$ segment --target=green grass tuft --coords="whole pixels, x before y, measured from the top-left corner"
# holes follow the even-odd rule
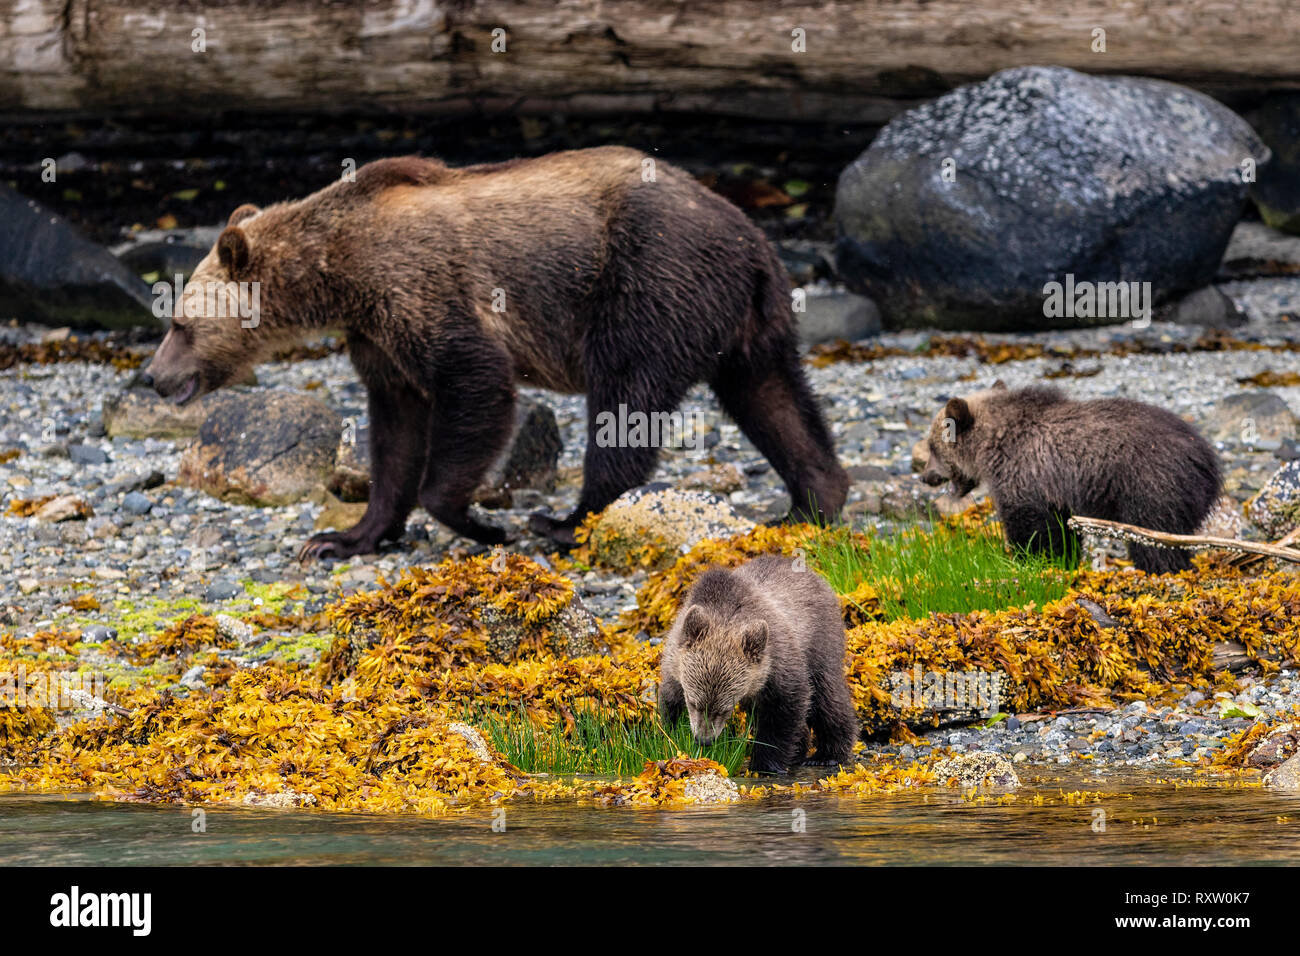
[[[807,542],[809,563],[841,594],[851,593],[863,582],[877,591],[887,620],[905,618],[920,619],[932,614],[949,614],[1047,603],[1065,596],[1078,563],[1078,552],[1057,559],[1026,552],[1012,552],[997,527],[968,528],[937,524],[932,528],[916,525],[890,535],[872,537],[865,548],[844,529],[829,529]]]
[[[527,773],[580,774],[631,776],[641,772],[645,762],[670,759],[680,752],[689,756],[709,758],[726,768],[731,776],[741,773],[751,744],[748,736],[727,728],[717,740],[705,747],[694,741],[687,719],[668,729],[655,718],[624,724],[586,710],[575,713],[573,727],[567,733],[563,724],[539,725],[521,710],[513,713],[486,711],[468,714],[463,719],[479,728],[498,751],[514,765]]]

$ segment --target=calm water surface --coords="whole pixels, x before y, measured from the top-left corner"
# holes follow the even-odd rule
[[[849,864],[1300,864],[1300,795],[1230,785],[1173,787],[1169,770],[1159,774],[1122,770],[1102,777],[1069,769],[1022,773],[1026,782],[1015,805],[982,807],[964,801],[958,791],[931,791],[880,797],[810,797],[747,802],[731,806],[673,811],[521,804],[507,807],[506,833],[493,833],[490,813],[444,819],[207,808],[205,833],[192,833],[190,808],[105,803],[82,797],[0,795],[0,865],[148,865],[215,864],[302,865]],[[1103,797],[1105,832],[1095,832],[1094,804],[1070,806],[1059,800],[1062,789],[1133,795]],[[1055,805],[1032,806],[1035,793],[1057,801]],[[793,832],[798,810],[804,813],[805,832]]]

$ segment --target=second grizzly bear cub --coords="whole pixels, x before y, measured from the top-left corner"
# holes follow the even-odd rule
[[[1010,391],[1000,381],[990,390],[950,400],[932,424],[928,438],[929,462],[920,479],[934,486],[950,480],[959,498],[985,482],[1011,544],[1057,554],[1078,548],[1078,536],[1064,524],[1073,515],[1117,521],[1171,533],[1190,534],[1201,524],[1220,496],[1221,468],[1215,451],[1189,424],[1165,409],[1127,399],[1069,400],[1059,389],[1039,386]],[[1137,568],[1154,574],[1191,568],[1187,551],[1129,544],[1130,556]]]
[[[859,728],[845,674],[845,637],[840,602],[826,582],[813,571],[796,571],[788,558],[765,555],[732,570],[710,568],[695,582],[663,646],[659,708],[664,721],[673,725],[686,710],[695,738],[704,744],[715,741],[739,704],[750,712],[755,747],[749,768],[754,772],[781,773],[805,760],[810,726],[816,737],[818,763],[842,763],[850,760]]]

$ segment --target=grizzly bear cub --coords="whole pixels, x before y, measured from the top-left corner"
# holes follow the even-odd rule
[[[860,730],[845,674],[845,634],[839,600],[823,579],[814,572],[795,570],[789,558],[765,555],[731,570],[713,567],[696,580],[665,642],[661,660],[660,715],[671,727],[686,709],[695,738],[706,745],[717,738],[739,704],[750,713],[755,747],[749,768],[754,772],[781,773],[805,760],[810,726],[816,737],[816,763],[843,763],[849,761]]]
[[[932,424],[927,441],[929,461],[920,479],[935,487],[949,480],[959,498],[984,482],[1009,540],[1015,546],[1053,554],[1078,553],[1079,536],[1065,525],[1072,515],[1116,521],[1171,533],[1192,534],[1213,508],[1221,490],[1221,467],[1214,449],[1188,424],[1167,410],[1127,399],[1070,400],[1057,388],[1036,386],[1011,391],[1000,381],[989,390],[950,400]],[[1137,568],[1160,574],[1192,567],[1185,550],[1129,544],[1129,555]]]
[[[568,547],[581,520],[648,479],[657,461],[659,440],[607,439],[601,421],[641,416],[656,421],[672,413],[695,382],[706,382],[729,414],[787,484],[795,518],[832,521],[844,503],[849,483],[798,355],[788,281],[770,241],[740,210],[681,170],[631,149],[606,147],[457,169],[432,159],[411,156],[375,161],[308,197],[263,208],[240,206],[185,288],[169,330],[141,379],[181,404],[239,379],[251,365],[310,332],[342,328],[351,360],[368,392],[372,467],[368,510],[348,531],[317,534],[301,549],[302,560],[374,552],[381,540],[400,537],[417,502],[456,533],[492,545],[508,534],[469,513],[474,491],[512,433],[517,384],[587,395],[588,425],[582,490],[572,514],[533,514],[532,529]],[[244,288],[257,291],[257,316],[250,320],[234,309]]]

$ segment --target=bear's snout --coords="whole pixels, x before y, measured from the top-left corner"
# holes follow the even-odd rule
[[[921,481],[928,485],[937,487],[950,480],[950,476],[942,473],[932,468],[928,468],[919,476]]]

